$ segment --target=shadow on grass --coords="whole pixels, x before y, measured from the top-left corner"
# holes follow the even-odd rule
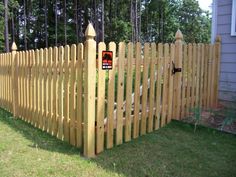
[[[32,148],[40,148],[45,150],[63,153],[70,155],[71,154],[77,154],[81,153],[81,149],[76,148],[72,146],[68,143],[60,140],[43,131],[20,119],[14,119],[12,114],[8,112],[1,108],[0,109],[0,122],[6,124],[16,132],[19,133],[27,139],[31,141],[33,145],[28,145]]]
[[[235,165],[236,167],[236,136],[234,135],[223,133],[216,130],[199,126],[197,129],[196,133],[193,133],[193,126],[182,122],[172,121],[171,123],[159,130],[136,139],[129,142],[105,151],[94,158],[87,160],[96,164],[103,169],[126,176],[140,176],[144,177],[155,176],[232,176],[236,173]],[[65,142],[59,140],[23,121],[19,119],[13,119],[10,113],[0,109],[0,122],[6,124],[16,132],[20,134],[32,142],[32,148],[38,147],[45,150],[62,153],[70,155],[78,154],[82,152]]]

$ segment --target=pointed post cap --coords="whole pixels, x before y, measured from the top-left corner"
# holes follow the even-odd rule
[[[175,35],[175,39],[178,40],[183,40],[183,36],[182,32],[178,29]]]
[[[13,41],[11,49],[12,51],[16,51],[17,49],[16,43],[14,42]]]
[[[221,43],[221,36],[217,35],[219,36],[216,36],[215,42],[217,42]]]
[[[90,23],[89,23],[86,29],[85,34],[87,41],[89,39],[93,39],[96,35],[96,33],[92,24]]]

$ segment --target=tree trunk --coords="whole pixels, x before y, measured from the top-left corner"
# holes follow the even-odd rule
[[[101,7],[101,41],[104,42],[104,0],[102,0],[101,4],[102,2]]]
[[[141,9],[142,7],[141,0],[139,0],[139,6],[140,4],[139,9],[139,41],[141,41]]]
[[[79,11],[79,42],[82,42],[83,37],[83,33],[82,20],[82,16],[83,18],[82,13],[82,7],[84,10],[84,5],[83,7],[81,2],[80,7],[81,7]]]
[[[93,18],[95,30],[97,32],[98,31],[97,28],[97,7],[96,0],[93,0],[94,5],[93,3],[94,17]],[[96,42],[98,38],[98,35],[96,35],[95,38]]]
[[[130,15],[131,29],[132,27],[131,34],[131,42],[134,42],[134,27],[133,14],[133,0],[130,0]]]
[[[58,5],[57,7],[58,0],[55,0],[55,46],[59,45],[58,44],[58,20],[57,15],[58,7],[57,9]]]
[[[44,4],[45,4],[44,8],[45,22],[45,43],[47,49],[48,47],[48,6],[47,2],[48,4],[47,0],[44,0]]]
[[[76,42],[79,43],[79,33],[78,18],[78,4],[77,0],[74,1],[75,9],[74,8],[75,11],[74,16],[75,20],[75,24],[76,34]]]
[[[163,5],[162,10],[162,43],[166,42],[165,41],[165,38],[164,33],[165,35],[164,31],[165,23],[165,5],[163,2],[162,7]]]
[[[26,37],[27,33],[27,26],[26,13],[26,0],[23,1],[24,5],[24,13],[23,11],[24,15],[24,49],[27,50],[27,35]]]
[[[159,5],[159,12],[158,23],[159,21],[158,28],[158,42],[161,42],[161,10],[162,10]]]
[[[14,18],[14,14],[13,12],[11,21],[12,23],[12,42],[15,42],[15,25]],[[13,10],[15,10],[14,8]]]
[[[68,1],[64,0],[64,12],[63,10],[64,14],[64,44],[67,45],[67,11],[66,13],[67,2]]]
[[[134,14],[135,18],[134,16],[135,22],[135,42],[139,41],[138,25],[138,17],[137,8],[138,10],[137,5],[137,0],[135,0],[135,11],[134,9],[135,16]]]
[[[4,21],[5,25],[4,32],[5,48],[5,52],[9,52],[9,38],[8,23],[8,0],[4,0]]]

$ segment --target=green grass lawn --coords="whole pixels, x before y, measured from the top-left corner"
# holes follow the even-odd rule
[[[96,176],[100,177],[109,176],[131,176],[135,177],[139,176],[143,177],[156,176],[181,176],[212,177],[210,176],[221,177],[236,176],[236,136],[229,134],[219,132],[215,130],[202,127],[199,127],[194,135],[193,131],[193,126],[179,122],[173,121],[168,125],[161,129],[153,133],[141,137],[128,143],[115,147],[100,154],[95,159],[86,159],[82,157],[79,150],[43,132],[20,120],[13,119],[10,114],[0,109],[0,176],[58,176]]]

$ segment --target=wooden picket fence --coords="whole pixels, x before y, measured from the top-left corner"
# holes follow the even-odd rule
[[[74,146],[82,148],[85,156],[90,157],[114,146],[158,129],[168,123],[173,119],[179,120],[189,115],[191,108],[200,107],[204,109],[212,108],[217,106],[220,59],[220,37],[218,37],[215,44],[184,44],[181,32],[177,31],[176,40],[174,44],[136,43],[128,43],[120,42],[118,46],[112,41],[107,45],[102,42],[97,45],[94,40],[95,32],[90,23],[86,31],[86,43],[71,46],[47,48],[38,50],[18,51],[14,42],[11,53],[0,54],[0,106],[13,113],[14,117],[22,119],[60,139],[68,142]],[[102,53],[105,49],[113,52],[113,70],[102,70]],[[182,68],[181,72],[173,73],[173,67]]]

